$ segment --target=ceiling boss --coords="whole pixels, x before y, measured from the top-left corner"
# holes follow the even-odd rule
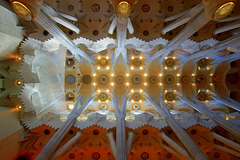
[[[218,20],[222,18],[224,18],[228,16],[232,11],[235,5],[235,2],[238,0],[203,0],[204,7],[205,11],[210,18],[217,21]]]
[[[137,0],[128,0],[124,1],[120,0],[109,0],[109,2],[114,6],[112,7],[116,9],[115,10],[117,17],[123,20],[129,18],[132,12],[133,7],[137,2]]]
[[[18,15],[19,16],[24,19],[29,21],[36,17],[38,13],[40,10],[41,5],[43,1],[44,0],[10,0],[12,6],[14,10]]]

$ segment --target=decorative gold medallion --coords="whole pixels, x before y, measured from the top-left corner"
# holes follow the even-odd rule
[[[30,20],[28,21],[32,20],[32,16],[31,12],[25,5],[20,2],[16,1],[15,0],[12,4],[12,6],[14,10],[17,14],[18,15],[24,19],[26,20]]]
[[[124,1],[123,1],[119,3],[116,8],[116,13],[119,18],[124,19],[128,18],[131,14],[132,10],[131,6],[128,2]]]
[[[215,12],[214,17],[215,21],[216,20],[227,17],[232,11],[235,5],[233,2],[229,2],[224,4]]]

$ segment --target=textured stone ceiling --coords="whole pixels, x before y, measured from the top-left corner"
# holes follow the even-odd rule
[[[81,106],[90,96],[94,98],[86,109],[78,118],[71,131],[75,133],[80,130],[89,136],[89,140],[82,142],[86,148],[94,146],[101,148],[103,143],[107,150],[104,158],[113,159],[114,151],[107,147],[108,141],[105,134],[110,133],[117,127],[119,117],[116,107],[120,110],[124,103],[127,96],[125,126],[129,132],[133,130],[136,134],[131,152],[129,157],[136,158],[148,159],[150,154],[152,159],[171,158],[173,152],[174,160],[186,156],[184,151],[180,156],[165,146],[160,151],[154,150],[154,157],[151,151],[143,152],[156,145],[159,137],[163,138],[161,144],[165,142],[164,136],[157,132],[162,129],[172,139],[182,144],[169,129],[169,117],[161,113],[161,109],[173,116],[179,126],[192,136],[197,132],[201,131],[198,136],[207,133],[215,127],[226,126],[226,120],[234,121],[232,125],[238,126],[234,129],[239,132],[239,99],[231,100],[230,96],[233,91],[239,90],[239,86],[235,85],[233,76],[228,79],[229,73],[236,73],[239,68],[239,51],[240,45],[239,28],[229,29],[228,25],[232,25],[236,21],[213,21],[206,17],[201,0],[139,0],[133,8],[131,17],[125,21],[118,19],[111,4],[106,0],[46,0],[43,2],[55,9],[56,13],[63,12],[76,18],[76,21],[67,21],[81,29],[79,34],[59,24],[54,27],[63,31],[61,36],[66,38],[66,41],[60,41],[58,35],[53,36],[46,29],[47,24],[38,24],[43,16],[26,25],[21,23],[26,31],[26,37],[20,45],[20,56],[22,64],[19,70],[22,80],[21,106],[23,106],[21,113],[21,122],[26,128],[30,129],[22,143],[26,140],[33,141],[28,135],[39,134],[41,138],[54,133],[56,129],[60,128],[69,116],[76,103],[77,99],[81,99]],[[88,155],[99,157],[98,152],[93,153],[89,150],[82,151],[78,145],[72,154],[70,150],[61,157],[73,159],[76,155],[91,159]],[[215,158],[219,156],[208,153],[216,149],[212,144],[209,150],[206,144],[213,142],[202,143],[205,139],[201,137],[200,149],[209,157]],[[240,13],[240,1],[237,1],[235,8],[228,17],[237,17]],[[39,147],[33,157],[35,158],[47,141],[43,139],[33,143]],[[99,134],[103,137],[93,142],[94,136]],[[74,47],[67,48],[65,42],[71,42]],[[149,144],[142,136],[148,135]],[[223,28],[228,28],[225,32],[217,33]],[[229,134],[228,139],[235,139]],[[157,110],[156,105],[162,106]],[[114,29],[114,22],[118,23]],[[233,68],[234,63],[238,66]],[[83,56],[84,52],[88,58]],[[235,156],[239,154],[234,152]],[[48,15],[44,18],[52,16]]]
[[[234,33],[230,32],[225,32],[221,34],[215,35],[213,31],[223,23],[212,21],[193,34],[194,35],[185,41],[176,49],[166,56],[163,62],[156,61],[149,63],[148,59],[154,54],[159,51],[171,41],[185,27],[183,25],[164,34],[162,32],[163,28],[172,23],[164,20],[167,17],[173,16],[194,6],[200,3],[200,1],[148,1],[140,0],[134,7],[131,17],[135,33],[131,35],[128,33],[126,42],[128,62],[124,63],[121,56],[115,63],[113,59],[115,54],[116,43],[115,34],[109,36],[108,29],[110,26],[110,20],[114,12],[112,7],[108,1],[95,0],[90,3],[87,1],[65,1],[44,1],[57,10],[69,14],[79,19],[73,24],[80,28],[81,32],[78,34],[60,25],[59,26],[74,42],[78,47],[94,59],[94,63],[90,64],[83,60],[79,63],[75,56],[69,51],[62,48],[58,41],[51,37],[49,33],[36,23],[38,29],[28,32],[28,40],[22,43],[20,47],[26,63],[32,64],[32,71],[39,80],[34,87],[29,87],[38,92],[31,91],[31,95],[26,96],[22,95],[23,103],[33,105],[32,109],[24,109],[27,111],[34,109],[39,118],[50,113],[60,115],[62,120],[66,119],[67,115],[76,101],[76,97],[82,96],[85,97],[93,95],[95,96],[94,104],[90,106],[80,118],[86,119],[88,114],[96,112],[101,112],[114,119],[114,108],[111,102],[112,96],[129,96],[129,101],[127,107],[127,119],[134,119],[134,115],[144,112],[149,112],[156,118],[160,118],[153,107],[144,98],[146,94],[152,97],[162,96],[172,114],[177,117],[183,113],[191,112],[195,112],[192,108],[182,102],[178,97],[185,96],[189,97],[195,96],[208,107],[225,114],[229,112],[228,108],[221,104],[215,105],[214,100],[210,96],[225,96],[231,94],[225,84],[225,77],[229,69],[228,63],[215,63],[213,56],[205,56],[189,61],[185,61],[194,53],[210,48],[221,41],[230,37]],[[229,54],[228,50],[223,50],[217,54],[224,56]],[[230,16],[237,15],[239,11],[235,9]],[[26,70],[27,65],[23,65],[22,71]],[[22,74],[25,81],[27,75]],[[47,88],[52,92],[44,92]],[[32,97],[30,101],[24,98]],[[25,87],[27,93],[29,88]],[[41,98],[39,102],[39,95]]]

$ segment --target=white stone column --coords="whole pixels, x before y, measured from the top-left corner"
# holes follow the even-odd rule
[[[206,115],[212,120],[216,123],[218,124],[228,131],[234,136],[239,139],[240,139],[240,129],[238,127],[231,123],[227,121],[221,117],[211,110],[198,100],[194,97],[193,98],[193,102],[184,97],[184,98],[179,97],[183,102],[187,104],[201,113]]]
[[[114,133],[111,131],[107,133],[108,138],[109,138],[111,150],[115,158],[118,156],[116,154],[117,150],[116,145],[113,135]]]
[[[128,156],[130,152],[132,147],[132,143],[134,135],[133,131],[128,131],[128,135],[127,146],[127,156]]]
[[[214,33],[216,35],[220,33],[225,32],[230,30],[235,29],[240,27],[240,20],[239,20],[237,21],[236,21],[227,25],[224,26],[216,29]]]
[[[80,115],[88,106],[94,99],[95,98],[91,98],[87,99],[85,103],[78,109],[78,107],[80,103],[80,98],[79,98],[76,103],[71,113],[68,117],[66,121],[64,123],[57,131],[54,135],[46,145],[36,158],[36,160],[49,160],[61,142],[65,136],[71,128],[76,121],[77,119]]]
[[[79,130],[74,137],[65,144],[59,149],[58,149],[54,155],[54,159],[55,158],[57,157],[61,154],[75,142],[81,137],[82,134]]]
[[[196,32],[202,27],[210,21],[210,20],[207,16],[205,12],[206,11],[202,11],[197,17],[195,17],[189,21],[184,29],[176,36],[161,50],[155,53],[149,60],[149,62],[151,62],[155,60],[157,58],[161,56],[160,61],[160,63],[163,62],[164,58],[172,51],[178,48],[180,44],[186,40]]]
[[[229,148],[224,147],[219,145],[213,144],[214,148],[215,146],[216,148],[228,153],[229,153],[238,157],[240,157],[240,152],[238,152]]]
[[[130,34],[133,34],[134,30],[134,29],[131,22],[130,18],[125,19],[121,19],[116,16],[115,16],[109,28],[108,34],[113,34],[113,32],[115,29],[116,27],[117,31],[116,42],[116,46],[115,53],[113,61],[115,63],[118,59],[120,55],[122,55],[122,59],[124,63],[127,63],[128,59],[127,58],[127,51],[125,46],[126,44],[127,35],[127,31],[129,31]]]
[[[125,120],[126,112],[127,98],[124,96],[123,100],[121,101],[122,103],[121,111],[120,109],[118,105],[119,105],[117,97],[116,96],[113,100],[113,102],[115,109],[115,114],[117,119],[116,136],[117,151],[116,155],[116,159],[119,160],[126,160],[127,158],[127,152],[126,135]]]
[[[235,110],[240,112],[240,104],[238,105],[235,104],[226,100],[222,99],[223,98],[211,96],[211,98],[212,98],[216,101],[225,105]]]
[[[190,155],[189,157],[189,155],[186,151],[186,150],[181,147],[170,138],[163,132],[161,132],[157,135],[161,136],[161,138],[165,141],[171,146],[175,149],[176,149],[179,154],[183,157],[185,158],[183,159],[192,159]]]
[[[240,106],[240,103],[234,100],[227,96],[224,98],[231,103],[237,106]]]
[[[167,21],[176,19],[177,18],[175,17],[180,18],[178,19],[169,25],[164,28],[162,32],[164,33],[162,34],[165,34],[170,31],[186,23],[198,14],[203,10],[203,4],[201,3],[192,8],[186,11],[184,11],[176,15],[174,15],[170,17],[166,18]]]
[[[214,137],[216,139],[220,141],[234,149],[238,151],[239,153],[240,151],[240,144],[233,142],[233,141],[226,138],[215,133],[216,132],[211,132],[210,135]]]
[[[186,132],[180,125],[173,117],[169,112],[166,105],[161,97],[159,99],[161,107],[156,104],[153,100],[147,97],[146,98],[147,100],[154,108],[166,121],[175,133],[179,139],[183,144],[191,155],[193,157],[197,160],[206,160],[208,159],[205,155],[195,143]]]
[[[115,63],[120,55],[121,53],[123,61],[126,63],[127,61],[127,52],[125,46],[127,34],[127,28],[128,20],[126,19],[127,20],[122,20],[117,17],[116,16],[117,20],[117,38],[116,36],[117,42],[117,46],[115,50],[114,61]]]
[[[52,35],[65,47],[69,50],[79,59],[77,56],[80,56],[84,58],[89,62],[91,63],[94,62],[92,58],[91,58],[84,52],[77,47],[76,46],[68,36],[46,15],[43,10],[40,10],[39,14],[38,15],[34,20],[39,24]]]
[[[164,149],[165,150],[171,153],[180,159],[185,159],[179,154],[177,153],[179,152],[177,152],[173,149],[162,143],[159,143],[161,147],[162,146]]]
[[[205,57],[208,57],[212,55],[217,54],[217,52],[228,48],[229,47],[233,47],[239,45],[240,37],[240,35],[236,35],[234,36],[233,36],[223,41],[216,44],[212,47],[208,49],[201,51],[199,51],[195,53],[187,58],[183,60],[181,60],[181,63],[186,63],[192,60],[199,60]]]
[[[235,53],[235,54],[228,55],[214,60],[212,63],[219,63],[217,64],[225,62],[228,64],[229,64],[234,61],[240,59],[240,54],[239,53]]]
[[[240,19],[240,15],[238,15],[236,16],[228,17],[218,20],[218,22],[227,22],[231,21],[238,20]]]

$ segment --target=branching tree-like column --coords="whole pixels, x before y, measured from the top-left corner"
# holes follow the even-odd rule
[[[151,62],[155,60],[157,58],[161,56],[160,61],[160,63],[163,62],[164,58],[172,51],[179,47],[180,44],[186,40],[202,27],[210,21],[211,19],[207,17],[206,13],[205,13],[202,8],[202,12],[196,17],[193,17],[187,24],[185,28],[176,36],[161,50],[155,53],[149,60],[149,62]]]
[[[116,143],[114,139],[114,133],[111,131],[107,133],[108,138],[109,138],[111,150],[115,158],[117,157],[116,154],[117,150],[116,145]]]
[[[121,20],[117,17],[116,16],[117,22],[117,47],[115,51],[116,53],[115,52],[115,56],[114,58],[116,63],[116,57],[117,59],[121,52],[122,55],[122,59],[123,57],[124,62],[127,62],[127,54],[125,46],[127,35],[127,31],[128,19],[124,20]]]
[[[181,61],[181,63],[185,63],[190,61],[192,60],[196,60],[196,61],[201,59],[201,58],[210,56],[216,54],[217,54],[217,52],[228,48],[229,47],[233,47],[239,45],[240,35],[235,35],[237,36],[233,36],[223,41],[216,44],[212,47],[208,49],[201,51],[199,51],[195,53],[187,58]]]
[[[76,121],[77,119],[81,114],[88,106],[94,99],[95,98],[88,98],[84,104],[78,109],[78,107],[80,103],[80,98],[79,98],[76,103],[70,115],[69,115],[67,119],[64,123],[58,130],[46,145],[36,158],[36,160],[49,160],[61,142],[65,136],[69,131],[73,125]]]
[[[127,52],[125,47],[127,35],[127,31],[129,31],[130,34],[133,34],[134,30],[134,29],[131,22],[130,18],[125,19],[121,19],[116,16],[115,17],[112,22],[109,28],[109,29],[108,33],[112,35],[116,27],[117,31],[117,36],[116,38],[117,42],[117,46],[115,52],[114,62],[116,62],[118,57],[120,56],[121,53],[124,62],[126,63],[127,61]]]
[[[128,131],[128,135],[127,146],[127,156],[128,156],[131,150],[132,144],[133,139],[134,135],[133,131]]]
[[[216,35],[220,33],[225,32],[230,30],[235,29],[240,27],[240,20],[236,21],[222,27],[216,29],[214,34]]]
[[[116,158],[118,160],[127,160],[127,153],[126,136],[125,121],[126,111],[127,99],[124,95],[124,97],[122,101],[122,106],[120,111],[118,100],[118,98],[116,97],[113,98],[113,102],[115,109],[115,114],[117,119],[116,136],[117,149]]]
[[[182,159],[184,156],[184,159],[191,159],[191,158],[187,152],[186,151],[186,150],[181,147],[175,142],[170,138],[163,132],[158,133],[159,136],[161,136],[161,138],[165,141],[171,146],[175,149],[176,149],[179,154],[179,156],[180,154]]]
[[[133,34],[134,30],[130,18],[132,11],[133,6],[137,3],[137,0],[126,1],[116,0],[109,0],[110,4],[112,4],[115,12],[112,23],[111,24],[108,31],[109,34],[113,34],[113,33],[116,27],[117,31],[117,33],[116,40],[117,44],[113,61],[115,63],[120,55],[121,54],[122,55],[122,59],[124,63],[127,63],[128,59],[127,54],[127,50],[125,46],[126,42],[127,35],[127,31],[129,31],[130,34]]]
[[[221,117],[211,110],[206,106],[194,97],[193,98],[194,103],[186,98],[183,98],[179,97],[183,102],[187,104],[201,113],[206,115],[212,120],[216,123],[218,124],[228,131],[234,136],[239,139],[240,139],[240,129],[236,126],[230,122],[227,121]]]
[[[238,20],[240,19],[240,15],[236,15],[236,16],[227,17],[219,20],[218,22],[227,22],[231,21]]]
[[[231,108],[240,112],[240,104],[238,105],[235,104],[226,100],[225,100],[218,96],[218,97],[211,96],[214,100],[227,106]]]
[[[231,103],[237,106],[240,106],[240,103],[234,100],[228,96],[226,96],[225,99]]]
[[[216,132],[211,132],[208,134],[214,137],[214,138],[220,141],[234,149],[240,153],[240,144],[237,143],[222,136],[215,133]]]
[[[74,137],[65,144],[59,149],[55,152],[54,157],[55,159],[57,157],[70,147],[70,146],[80,138],[82,133],[79,131],[78,131]]]
[[[240,59],[240,54],[239,53],[235,53],[235,54],[228,55],[217,59],[212,62],[213,63],[218,63],[219,64],[224,62],[224,61],[228,64],[229,64],[234,61]]]
[[[153,100],[150,98],[146,97],[147,100],[154,108],[166,121],[175,133],[191,155],[192,156],[191,158],[192,160],[194,156],[194,159],[199,160],[206,160],[208,159],[205,155],[195,143],[185,131],[173,117],[168,110],[166,105],[163,100],[162,97],[159,97],[159,99],[161,107]]]
[[[165,34],[170,31],[186,23],[198,14],[203,10],[203,4],[201,3],[188,10],[186,10],[170,17],[168,17],[165,19],[165,23],[167,21],[171,21],[177,19],[177,20],[172,23],[164,28],[163,27],[162,33]]]
[[[53,36],[65,47],[73,53],[80,62],[80,57],[78,57],[79,55],[84,58],[89,62],[94,62],[92,58],[90,57],[85,53],[77,47],[76,46],[68,36],[52,21],[45,12],[41,9],[38,15],[33,19],[39,24]]]

